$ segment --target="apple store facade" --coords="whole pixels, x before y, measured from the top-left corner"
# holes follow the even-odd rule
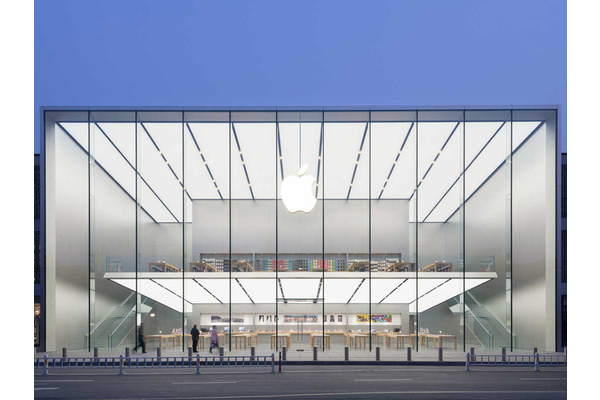
[[[216,329],[225,352],[248,355],[252,346],[262,355],[287,346],[289,354],[317,350],[342,359],[346,345],[353,352],[369,352],[380,346],[384,358],[402,354],[409,345],[416,351],[462,351],[474,347],[486,350],[538,348],[553,352],[557,347],[556,301],[557,223],[557,155],[557,108],[525,109],[297,109],[46,109],[42,109],[42,216],[44,301],[42,346],[48,351],[64,348],[87,351],[96,348],[118,351],[135,346],[141,326],[147,347],[170,352],[188,351],[194,324],[201,331],[200,352],[208,352],[209,329]]]

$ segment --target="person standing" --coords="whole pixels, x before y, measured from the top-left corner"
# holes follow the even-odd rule
[[[216,326],[213,326],[211,330],[210,348],[209,351],[211,354],[213,348],[218,347],[218,333],[216,329]]]
[[[193,348],[193,352],[196,353],[198,352],[197,349],[200,333],[197,327],[197,325],[194,325],[190,333],[191,333]]]
[[[146,353],[145,342],[144,338],[143,323],[141,323],[138,329],[138,344],[135,346],[134,351],[137,351],[138,347],[141,347],[142,349],[142,353]]]

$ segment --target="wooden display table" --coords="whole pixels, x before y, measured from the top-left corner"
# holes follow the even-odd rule
[[[327,334],[323,335],[322,333],[318,333],[314,332],[316,333],[311,333],[310,344],[311,348],[314,348],[314,343],[316,337],[318,339],[323,338],[324,340],[324,344],[326,349],[330,349],[331,347],[331,343],[329,334]]]
[[[453,266],[453,264],[449,262],[440,262],[436,261],[436,262],[430,264],[422,268],[421,272],[452,272]]]
[[[216,272],[216,268],[210,264],[209,264],[205,262],[190,262],[190,272]]]
[[[443,339],[453,339],[454,343],[454,349],[457,350],[457,338],[455,335],[441,334],[442,335],[436,334],[427,334],[425,335],[421,335],[426,344],[425,347],[429,347],[429,339],[433,339],[433,347],[443,347]]]
[[[288,349],[291,348],[291,332],[286,332],[288,333],[280,333],[276,335],[276,334],[271,335],[271,348],[276,350],[277,346],[277,342],[276,342],[278,338],[286,338],[286,346]]]
[[[400,348],[402,349],[406,348],[404,343],[406,339],[410,340],[411,347],[414,347],[414,340],[416,335],[412,334],[390,333],[388,333],[386,343],[387,347],[391,347],[392,340],[396,339],[396,349]]]
[[[414,268],[413,263],[409,262],[395,262],[385,268],[386,273],[387,272],[413,272]]]
[[[357,349],[360,342],[360,347],[361,349],[366,348],[367,337],[368,339],[370,334],[366,333],[347,333],[344,337],[344,344],[345,346],[347,342],[349,347],[352,347],[352,343],[354,343],[354,348]]]
[[[251,347],[256,344],[256,340],[258,335],[254,333],[234,333],[236,334],[232,334],[232,342],[235,341],[235,348],[237,349],[239,344],[239,348],[247,349],[247,345]]]
[[[149,263],[149,272],[181,272],[181,269],[165,262],[151,262],[153,263]]]

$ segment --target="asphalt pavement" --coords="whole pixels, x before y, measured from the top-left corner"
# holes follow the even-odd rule
[[[183,400],[202,399],[412,399],[567,399],[567,376],[566,367],[543,367],[541,373],[528,368],[500,367],[475,367],[469,372],[464,371],[464,367],[387,366],[284,366],[281,373],[271,373],[269,368],[219,368],[203,370],[198,377],[193,370],[179,369],[152,369],[126,370],[123,376],[117,375],[118,370],[65,370],[51,371],[51,375],[41,376],[41,370],[36,369],[34,393],[37,399],[179,399]]]

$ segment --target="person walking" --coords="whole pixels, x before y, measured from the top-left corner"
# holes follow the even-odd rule
[[[198,352],[197,349],[200,333],[200,332],[197,327],[197,325],[194,325],[190,333],[191,333],[193,348],[193,352],[196,353]]]
[[[138,329],[138,343],[135,347],[133,352],[137,352],[138,347],[141,347],[142,349],[142,353],[147,353],[146,351],[145,344],[143,327],[143,323],[141,323]]]
[[[213,326],[211,330],[210,348],[209,351],[211,354],[213,348],[218,347],[218,333],[216,329],[216,326]]]

